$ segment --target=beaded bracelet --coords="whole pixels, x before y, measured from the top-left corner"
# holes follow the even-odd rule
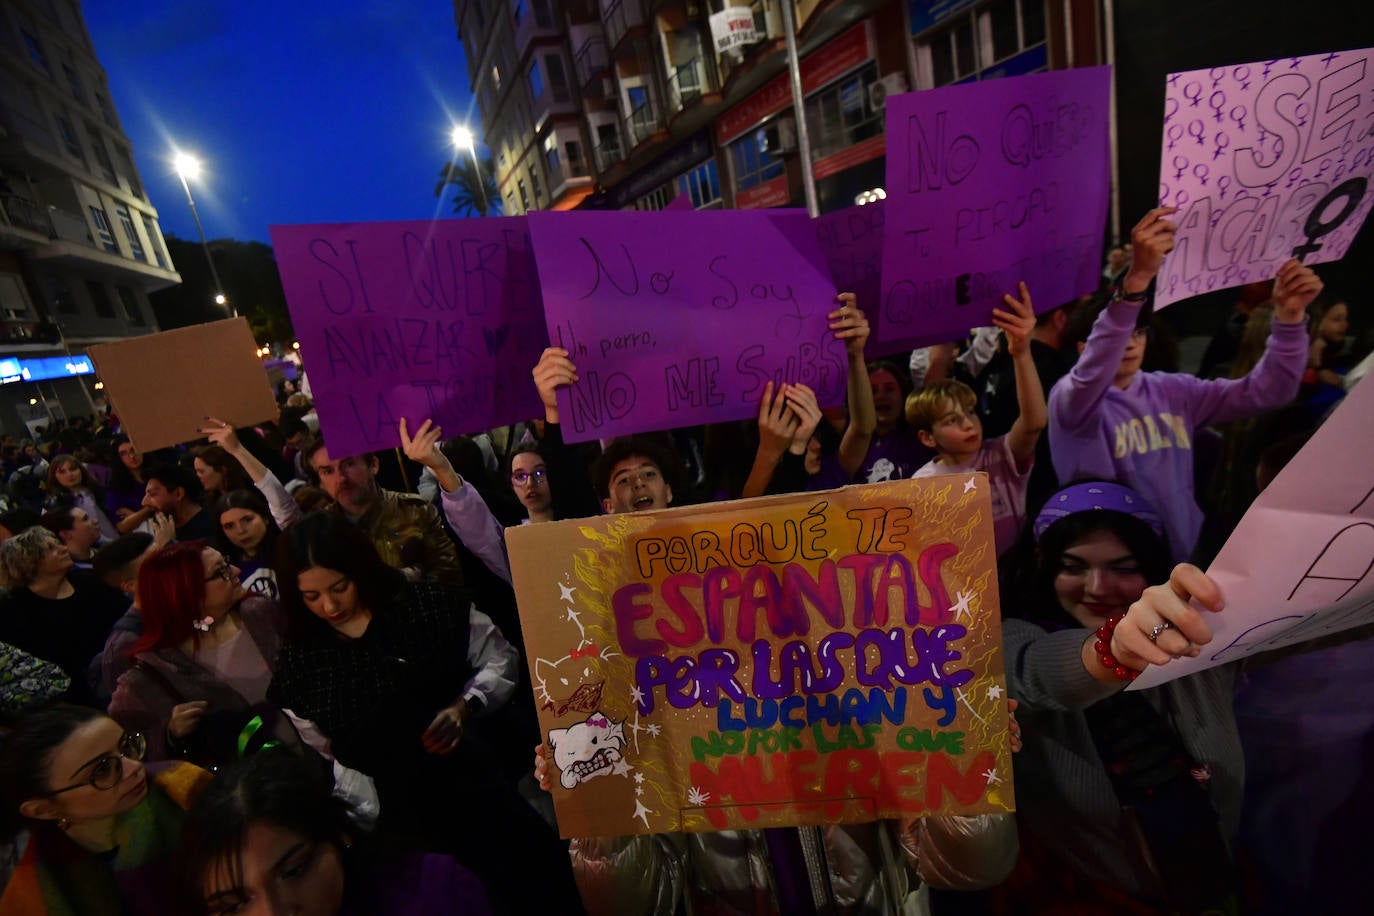
[[[1119,680],[1128,681],[1136,679],[1139,675],[1139,671],[1126,668],[1112,654],[1110,648],[1112,634],[1115,628],[1125,615],[1123,614],[1108,619],[1096,630],[1096,640],[1094,646],[1101,664],[1112,672]]]

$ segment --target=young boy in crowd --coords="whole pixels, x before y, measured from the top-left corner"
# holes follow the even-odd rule
[[[1133,263],[1096,319],[1076,367],[1051,390],[1049,402],[1053,458],[1060,480],[1113,479],[1138,491],[1161,513],[1175,560],[1184,561],[1194,552],[1203,517],[1195,499],[1192,439],[1198,427],[1250,418],[1284,405],[1296,397],[1307,360],[1306,308],[1323,288],[1315,273],[1293,258],[1281,266],[1275,279],[1273,324],[1263,358],[1244,378],[1202,380],[1184,373],[1140,372],[1148,338],[1149,290],[1166,254],[1174,247],[1176,226],[1166,218],[1174,208],[1155,208],[1132,229]]]
[[[971,388],[958,380],[943,380],[930,383],[907,399],[906,418],[925,446],[935,449],[937,456],[916,471],[913,478],[984,471],[989,475],[996,545],[999,556],[1015,543],[1026,514],[1026,493],[1034,463],[1037,442],[1048,421],[1045,397],[1029,345],[1037,322],[1026,283],[1019,284],[1020,299],[1005,294],[1004,300],[1011,311],[993,310],[994,324],[1005,333],[1014,368],[1019,414],[1007,435],[985,441],[976,408],[977,396]]]

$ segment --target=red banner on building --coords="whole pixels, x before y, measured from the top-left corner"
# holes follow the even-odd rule
[[[813,163],[813,175],[816,180],[827,178],[844,170],[882,156],[885,152],[885,135],[879,134],[836,153],[817,160]]]
[[[735,195],[735,209],[759,209],[786,206],[790,200],[789,180],[785,174]]]
[[[800,67],[804,95],[808,95],[835,80],[874,57],[869,31],[870,20],[856,24],[801,60]],[[720,116],[716,123],[718,144],[724,145],[751,129],[761,121],[790,107],[792,98],[788,73],[784,71],[760,89]]]

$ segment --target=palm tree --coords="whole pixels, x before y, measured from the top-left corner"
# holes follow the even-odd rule
[[[454,186],[453,204],[455,213],[480,216],[501,215],[501,200],[495,179],[488,162],[477,163],[470,157],[461,157],[441,167],[434,193],[436,197],[441,196],[448,185]]]

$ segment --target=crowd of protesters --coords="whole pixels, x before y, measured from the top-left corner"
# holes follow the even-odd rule
[[[1150,306],[1154,279],[1175,238],[1169,209],[1152,210],[1109,257],[1102,288],[1040,312],[1022,283],[969,339],[909,354],[872,354],[864,302],[842,293],[828,318],[849,362],[846,405],[824,410],[805,384],[768,384],[756,419],[572,445],[562,437],[556,392],[579,379],[571,353],[550,347],[531,371],[544,415],[479,435],[448,438],[431,422],[400,424],[401,450],[373,455],[332,455],[306,393],[283,384],[278,421],[240,430],[207,416],[199,443],[142,455],[110,415],[53,423],[34,440],[0,437],[0,656],[0,913],[534,913],[1123,913],[1279,912],[1358,885],[1350,854],[1322,862],[1273,838],[1290,826],[1292,842],[1341,850],[1340,822],[1374,811],[1369,792],[1356,786],[1328,812],[1303,807],[1298,774],[1261,766],[1265,804],[1247,792],[1248,722],[1273,723],[1253,705],[1328,664],[1368,670],[1374,643],[1360,630],[1309,655],[1223,666],[1144,691],[1122,691],[1141,669],[1197,654],[1226,598],[1203,567],[1248,506],[1354,383],[1365,355],[1347,303],[1325,296],[1317,273],[1294,260],[1249,288],[1207,349],[1200,376],[1180,372],[1167,328]],[[818,828],[559,840],[545,793],[548,778],[502,532],[511,526],[975,470],[988,473],[1002,589],[1004,654],[1013,718],[1017,815],[947,816]],[[1374,736],[1373,721],[1332,739],[1359,773]],[[1327,747],[1320,726],[1307,736],[1315,755]]]

